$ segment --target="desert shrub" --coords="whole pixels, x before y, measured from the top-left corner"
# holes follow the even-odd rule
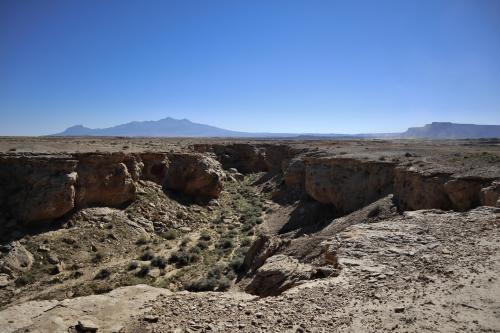
[[[154,253],[150,250],[146,250],[141,256],[141,260],[146,261],[152,260],[154,257]]]
[[[233,259],[230,263],[230,266],[234,272],[239,273],[242,271],[244,264],[244,257],[240,256],[238,256],[234,258]]]
[[[204,231],[200,234],[200,235],[199,239],[204,241],[208,241],[212,239],[211,238],[210,232],[209,234],[206,230]]]
[[[33,272],[27,271],[29,272],[26,272],[15,280],[14,282],[16,287],[19,287],[27,285],[33,283],[35,280],[35,276],[31,273]]]
[[[231,283],[227,277],[222,277],[218,282],[218,286],[217,291],[226,291],[230,288],[231,284]]]
[[[131,270],[133,270],[137,269],[138,265],[139,264],[135,261],[133,261],[129,263],[128,268],[129,272]]]
[[[229,289],[231,284],[230,280],[224,275],[226,268],[222,265],[216,265],[207,273],[206,277],[201,278],[193,282],[186,283],[183,287],[187,290],[196,292],[207,291],[225,291]]]
[[[104,254],[102,251],[98,251],[93,254],[92,261],[93,263],[97,263],[101,262],[105,255]]]
[[[235,256],[242,256],[242,257],[246,256],[247,251],[248,253],[249,247],[241,247],[237,249],[235,253]]]
[[[94,278],[95,279],[104,279],[108,278],[111,274],[111,271],[105,267],[98,272]]]
[[[218,248],[224,249],[226,250],[232,248],[234,245],[234,243],[232,239],[228,238],[222,238],[218,244]]]
[[[240,243],[240,246],[245,247],[250,246],[251,242],[251,239],[249,238],[243,238]]]
[[[167,229],[162,235],[162,237],[168,240],[173,240],[177,238],[178,237],[178,233],[177,230],[173,229]]]
[[[180,246],[183,247],[188,245],[191,240],[189,237],[186,237],[182,239]]]
[[[156,267],[163,269],[166,267],[167,263],[167,261],[165,257],[161,256],[155,256],[151,261],[151,266]]]
[[[148,265],[142,265],[140,269],[136,274],[138,277],[144,277],[148,274],[150,270],[150,266]]]
[[[136,241],[136,245],[144,245],[148,243],[149,241],[148,237],[147,237],[144,235],[143,235]]]
[[[189,251],[189,252],[184,249],[177,251],[172,254],[167,262],[174,263],[178,268],[186,266],[198,261],[199,259],[199,254]]]
[[[202,250],[206,250],[209,246],[211,244],[207,241],[203,240],[199,240],[196,246]]]

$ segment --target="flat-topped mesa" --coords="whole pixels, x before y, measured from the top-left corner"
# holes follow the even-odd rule
[[[119,207],[135,200],[137,185],[138,180],[148,180],[156,182],[167,190],[177,191],[199,202],[218,197],[222,188],[222,181],[224,174],[218,162],[206,156],[190,153],[157,153],[127,154],[119,152],[117,153],[84,153],[69,155],[8,155],[0,157],[0,195],[2,211],[21,221],[27,222],[58,219],[74,209],[93,206]]]

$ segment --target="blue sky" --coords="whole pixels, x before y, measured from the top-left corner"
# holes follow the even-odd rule
[[[391,132],[435,121],[500,124],[500,0],[334,1],[251,0],[205,1],[49,0],[1,0],[0,5],[0,135],[38,135],[58,132],[76,123],[91,127],[106,127],[134,120],[156,120],[169,116],[241,131],[342,133]]]

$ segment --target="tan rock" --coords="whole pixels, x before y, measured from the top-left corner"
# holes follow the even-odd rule
[[[79,162],[77,169],[79,179],[77,189],[77,204],[79,207],[92,206],[118,206],[127,202],[132,201],[135,197],[136,185],[125,163],[126,162],[130,163],[124,153],[101,153],[90,153],[77,155]]]
[[[365,162],[359,160],[344,158],[306,158],[305,188],[308,194],[314,199],[322,203],[334,205],[338,211],[345,213],[354,211],[391,193],[393,189],[394,169],[394,165],[390,163],[370,161]]]
[[[262,296],[268,296],[277,295],[294,286],[301,280],[309,280],[315,276],[316,270],[310,265],[301,263],[296,259],[282,254],[269,257],[266,261],[263,266],[258,269],[251,283],[247,286],[246,291],[250,293]]]
[[[480,200],[482,205],[489,206],[493,206],[500,207],[500,181],[493,181],[490,186],[481,189],[480,194]]]
[[[222,181],[224,174],[219,162],[209,157],[200,154],[180,153],[174,153],[168,155],[168,165],[164,185],[166,189],[178,191],[199,201],[206,201],[218,197],[222,189]]]

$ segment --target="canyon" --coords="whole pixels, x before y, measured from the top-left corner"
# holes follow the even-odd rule
[[[465,331],[488,332],[500,330],[500,257],[500,145],[494,140],[417,141],[413,140],[273,140],[145,138],[48,137],[44,138],[0,138],[0,327],[6,332],[212,332],[237,332],[424,331]]]

